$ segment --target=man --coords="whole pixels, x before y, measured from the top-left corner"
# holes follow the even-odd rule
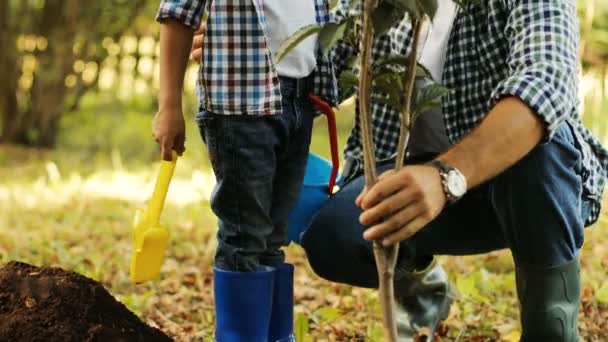
[[[433,255],[460,255],[482,253],[504,248],[511,249],[515,261],[518,296],[520,302],[523,341],[578,341],[577,316],[580,299],[579,251],[584,239],[583,227],[597,221],[608,167],[608,153],[581,124],[577,100],[577,74],[578,26],[575,3],[549,0],[490,0],[480,5],[470,2],[455,10],[445,52],[445,62],[441,73],[443,82],[451,91],[443,100],[442,113],[446,134],[452,146],[428,164],[405,166],[399,173],[385,172],[376,186],[364,192],[360,164],[358,125],[354,129],[345,154],[351,165],[350,180],[320,211],[301,241],[313,269],[324,278],[357,286],[376,287],[377,279],[371,241],[378,239],[386,244],[400,243],[401,247],[395,278],[396,296],[402,312],[409,315],[401,335],[411,334],[422,325],[434,327],[449,305],[449,284],[444,272],[433,260]],[[388,52],[398,38],[411,35],[406,19],[378,41],[375,48]],[[395,112],[388,114],[374,107],[375,124],[383,128],[386,137],[398,135]],[[395,154],[391,144],[379,147],[376,140],[376,149],[386,155]],[[380,172],[393,168],[389,160],[378,164]],[[356,49],[338,45],[337,53]]]
[[[199,28],[204,9],[209,12],[204,58],[201,64],[197,86],[199,105],[197,120],[202,137],[206,144],[217,182],[211,198],[211,208],[218,218],[218,244],[214,265],[214,293],[216,313],[215,341],[223,342],[278,342],[293,341],[293,265],[287,264],[281,248],[285,240],[288,216],[297,201],[305,170],[315,112],[309,96],[313,92],[331,103],[336,103],[337,88],[332,65],[322,53],[316,37],[310,37],[278,63],[273,54],[282,41],[306,25],[326,23],[328,16],[328,3],[324,0],[224,0],[218,1],[196,0],[162,0],[158,14],[161,27],[159,111],[156,116],[154,134],[166,158],[171,160],[171,150],[182,151],[185,137],[182,109],[182,86],[193,30]]]

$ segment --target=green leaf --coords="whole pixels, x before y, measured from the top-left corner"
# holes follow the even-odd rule
[[[393,5],[387,2],[381,2],[376,8],[373,13],[372,20],[374,28],[374,33],[376,36],[380,36],[386,33],[396,22],[400,20],[401,16],[399,15],[400,11]]]
[[[336,308],[328,307],[324,307],[317,310],[317,313],[320,317],[323,322],[330,323],[334,321],[338,318],[339,314],[339,310]]]
[[[419,4],[422,8],[422,11],[432,20],[434,17],[436,13],[438,8],[438,4],[437,0],[419,0]]]
[[[400,105],[403,88],[401,77],[397,73],[391,72],[387,72],[374,77],[374,91],[379,91],[385,94],[389,97],[385,99],[379,99],[380,102],[383,102],[390,106],[394,108],[399,108]]]
[[[300,43],[307,38],[321,31],[321,26],[317,24],[311,24],[303,27],[282,43],[280,47],[277,51],[274,57],[275,59],[275,63],[279,63],[288,53]]]
[[[604,283],[596,292],[596,299],[597,299],[599,303],[606,304],[608,304],[608,283]]]
[[[339,80],[340,89],[342,96],[347,96],[351,94],[354,90],[354,89],[357,85],[359,80],[357,76],[353,71],[348,70],[341,73]]]
[[[319,42],[322,49],[324,55],[327,55],[328,51],[340,40],[343,38],[347,28],[350,23],[352,23],[352,17],[340,23],[335,23],[331,22],[324,25],[319,33]]]
[[[298,313],[296,316],[295,320],[294,333],[296,341],[306,341],[310,339],[309,332],[309,326],[308,319],[306,315],[302,313]]]
[[[408,58],[407,56],[399,55],[390,55],[390,56],[383,58],[380,59],[374,64],[373,69],[378,70],[382,70],[386,68],[386,67],[395,66],[407,67],[408,62]]]
[[[372,320],[368,325],[367,330],[367,339],[371,342],[377,342],[384,341],[384,331],[382,325]]]
[[[449,89],[437,83],[434,83],[419,90],[419,95],[416,100],[413,110],[412,109],[413,114],[412,121],[415,121],[418,116],[422,113],[433,108],[439,107],[441,104],[441,98],[449,92]]]
[[[384,2],[390,3],[402,11],[399,12],[406,11],[411,17],[416,18],[417,18],[421,15],[420,10],[417,3],[417,0],[385,0]]]
[[[416,78],[432,78],[432,75],[430,71],[423,65],[418,63],[416,66]]]

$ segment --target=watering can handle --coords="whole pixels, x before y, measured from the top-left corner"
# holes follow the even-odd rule
[[[338,147],[337,130],[336,123],[335,114],[332,107],[327,103],[322,100],[318,97],[311,94],[310,97],[312,102],[315,109],[322,113],[326,115],[328,122],[330,145],[332,161],[332,169],[327,190],[329,194],[333,194],[333,189],[335,185],[339,169],[339,156]]]

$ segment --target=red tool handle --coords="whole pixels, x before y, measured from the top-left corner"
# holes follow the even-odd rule
[[[339,156],[338,147],[337,130],[336,123],[335,114],[332,107],[327,103],[322,100],[318,97],[311,94],[310,97],[312,102],[315,109],[322,113],[326,115],[328,121],[329,135],[331,153],[332,165],[332,169],[327,190],[330,195],[333,193],[333,189],[335,185],[339,169]]]

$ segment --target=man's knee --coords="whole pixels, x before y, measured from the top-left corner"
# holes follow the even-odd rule
[[[583,226],[585,218],[582,212],[582,180],[580,174],[580,155],[575,146],[572,133],[568,125],[564,123],[550,142],[538,146],[525,157],[494,180],[490,185],[492,202],[504,233],[516,260],[540,266],[555,266],[572,260],[578,253],[584,239]]]
[[[334,198],[330,201],[339,201],[340,203],[331,203],[325,206],[314,219],[310,227],[302,236],[301,244],[306,252],[310,265],[317,275],[329,281],[343,283],[361,287],[377,287],[377,273],[375,267],[372,247],[370,242],[362,238],[362,228],[358,221],[358,212],[344,208],[339,209],[334,206],[342,203],[348,199]]]

